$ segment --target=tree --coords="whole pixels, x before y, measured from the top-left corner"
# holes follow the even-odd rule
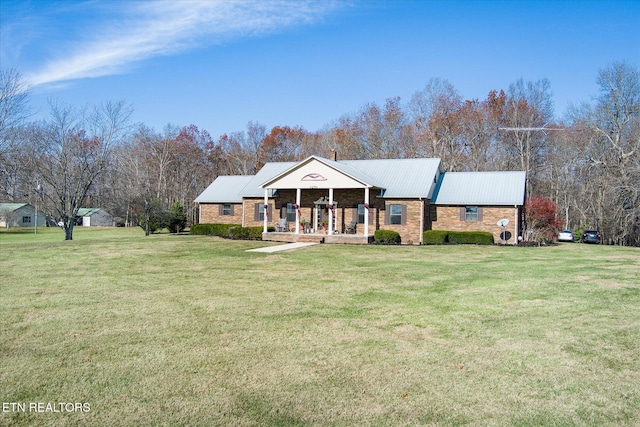
[[[108,102],[98,106],[87,112],[78,112],[68,106],[51,104],[51,121],[42,123],[41,132],[32,135],[32,159],[36,173],[43,184],[43,189],[41,193],[45,200],[44,206],[50,216],[59,218],[65,233],[65,240],[72,240],[77,213],[95,180],[107,168],[111,150],[126,129],[131,110],[124,102],[112,103]]]
[[[170,232],[171,233],[179,233],[184,230],[187,224],[187,217],[184,211],[183,207],[179,202],[175,202],[171,207],[171,208],[166,214],[166,225]]]
[[[139,221],[139,225],[145,232],[146,237],[160,229],[163,229],[166,225],[165,212],[162,210],[160,202],[156,197],[150,201],[145,203],[144,216]]]
[[[30,114],[28,106],[28,88],[27,84],[18,72],[14,69],[0,70],[0,156],[6,145],[6,135],[7,131],[20,125]]]
[[[301,151],[302,142],[308,133],[305,129],[298,127],[292,128],[288,126],[281,127],[276,125],[267,136],[266,135],[259,150],[259,166],[261,167],[268,162],[277,162],[301,160]]]
[[[518,160],[517,165],[512,165],[527,173],[526,193],[527,197],[531,196],[536,190],[535,186],[538,182],[547,143],[547,134],[536,129],[541,128],[549,124],[553,117],[552,93],[548,79],[542,79],[535,82],[525,82],[520,79],[509,87],[509,94],[504,109],[502,126],[510,130],[502,133],[500,139],[506,151],[510,153],[510,157]]]
[[[525,225],[526,223],[525,235],[531,241],[541,242],[552,242],[562,228],[563,223],[558,214],[557,206],[552,200],[535,195],[528,199],[525,205]]]
[[[626,62],[615,62],[606,68],[600,71],[596,80],[600,89],[600,94],[595,100],[595,105],[584,104],[582,109],[573,112],[574,127],[585,135],[589,144],[585,147],[586,161],[582,167],[583,185],[589,182],[588,190],[596,193],[591,196],[590,208],[586,215],[592,222],[593,226],[599,226],[607,242],[624,245],[640,245],[640,155],[640,71]]]

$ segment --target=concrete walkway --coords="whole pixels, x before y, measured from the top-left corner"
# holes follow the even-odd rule
[[[301,248],[316,245],[320,243],[304,242],[299,242],[297,243],[290,243],[281,245],[265,247],[254,249],[247,250],[247,252],[256,252],[271,253]]]

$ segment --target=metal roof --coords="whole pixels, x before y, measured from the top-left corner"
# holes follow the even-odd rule
[[[239,193],[240,190],[244,188],[246,184],[254,178],[254,175],[245,176],[218,176],[195,200],[195,202],[202,203],[242,203],[242,197]]]
[[[265,164],[251,180],[240,190],[240,196],[245,197],[264,197],[264,190],[260,186],[267,181],[281,174],[285,171],[299,163],[300,162],[271,162]]]
[[[379,188],[384,189],[381,197],[388,198],[430,198],[440,172],[441,159],[437,158],[417,158],[415,159],[387,159],[338,161],[337,163],[347,165],[356,169],[368,176],[372,176],[380,183]]]
[[[79,208],[77,214],[77,216],[82,217],[86,217],[91,216],[101,210],[101,208]]]
[[[23,207],[29,205],[26,203],[0,203],[0,211],[7,212],[13,212]]]
[[[441,172],[441,160],[437,158],[357,160],[334,161],[316,156],[312,156],[301,162],[274,162],[265,164],[256,175],[244,176],[220,176],[204,191],[196,198],[195,202],[224,203],[241,203],[244,197],[264,197],[264,191],[261,187],[309,160],[315,159],[360,181],[381,189],[381,198],[429,198],[434,204],[445,205],[522,205],[524,201],[526,175],[524,171],[502,172]],[[274,190],[269,190],[270,197]]]
[[[506,171],[504,172],[447,172],[441,176],[432,199],[434,204],[441,205],[524,205],[526,175],[524,171]]]

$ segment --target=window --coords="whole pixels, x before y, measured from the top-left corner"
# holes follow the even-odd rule
[[[481,209],[476,206],[467,206],[463,208],[461,208],[461,219],[465,221],[480,221],[482,218],[482,213]]]
[[[403,214],[403,205],[395,204],[391,204],[393,205],[389,205],[389,224],[394,224],[399,225],[403,223],[402,219],[403,217],[402,212]]]
[[[357,209],[357,217],[358,215],[357,222],[359,224],[364,224],[365,220],[365,211],[364,204],[358,204]]]
[[[23,216],[22,221],[23,224],[30,224],[31,222],[31,216]]]
[[[257,203],[255,204],[254,205],[254,220],[257,221],[264,221],[264,204],[262,203]],[[272,219],[272,208],[270,203],[268,206],[267,217],[269,221]]]
[[[223,204],[222,211],[222,215],[233,215],[231,204]]]
[[[295,223],[296,221],[296,213],[295,204],[291,203],[287,203],[286,210],[286,218],[287,222],[291,223]]]

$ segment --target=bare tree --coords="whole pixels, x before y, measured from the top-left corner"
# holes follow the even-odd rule
[[[0,154],[3,152],[7,142],[6,134],[7,130],[14,128],[21,124],[31,115],[28,106],[28,86],[17,70],[13,69],[8,70],[0,70]]]
[[[593,106],[587,105],[583,106],[576,118],[576,126],[584,126],[589,139],[587,150],[589,160],[587,166],[592,175],[599,177],[600,186],[603,196],[598,198],[599,204],[594,207],[594,215],[602,227],[605,237],[610,243],[636,245],[640,244],[640,192],[638,183],[640,182],[640,71],[626,62],[616,62],[600,71],[596,80],[601,90]]]
[[[43,185],[42,195],[49,215],[59,218],[61,225],[65,232],[65,240],[72,240],[76,216],[96,178],[105,170],[113,147],[126,129],[131,110],[124,102],[112,103],[108,102],[96,107],[89,111],[75,111],[72,107],[51,104],[51,120],[42,124],[42,132],[35,135],[31,142],[33,151],[32,160],[36,171]]]

